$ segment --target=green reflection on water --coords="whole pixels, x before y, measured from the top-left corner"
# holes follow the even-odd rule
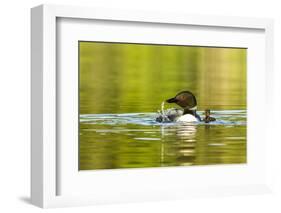
[[[80,56],[80,114],[95,114],[144,112],[156,112],[159,108],[162,101],[173,96],[178,92],[184,90],[191,90],[197,98],[199,111],[208,108],[212,110],[223,110],[246,109],[246,49],[177,46],[127,44],[86,42],[79,42]],[[194,131],[186,126],[178,127],[144,126],[133,124],[128,124],[109,126],[110,125],[80,123],[80,169],[130,168],[189,165],[223,164],[228,163],[246,163],[246,125],[228,126],[221,125],[215,126],[197,125],[192,127]],[[125,131],[106,132],[111,129],[124,129]]]
[[[80,152],[81,156],[80,163],[80,169],[130,168],[155,167],[169,166],[192,165],[224,164],[231,163],[246,163],[246,145],[245,141],[246,127],[244,126],[231,127],[225,128],[221,126],[208,126],[204,125],[194,126],[185,126],[173,128],[162,127],[142,127],[141,131],[137,131],[140,127],[136,125],[126,126],[126,131],[108,131],[104,131],[108,126],[99,125],[94,127],[91,125],[86,125],[82,128],[89,131],[83,131],[80,137],[82,144]]]

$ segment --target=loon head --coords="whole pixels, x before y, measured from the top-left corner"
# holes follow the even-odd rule
[[[201,121],[201,120],[200,116],[196,113],[197,106],[197,102],[195,96],[189,91],[183,91],[181,92],[180,92],[174,97],[167,100],[166,101],[166,102],[171,103],[175,103],[180,106],[184,109],[183,114],[183,116],[181,116],[176,120],[181,121]]]
[[[181,92],[180,92],[174,97],[167,100],[165,101],[168,103],[175,103],[180,106],[185,110],[196,110],[197,106],[197,102],[195,97],[191,92],[187,91],[183,91]]]

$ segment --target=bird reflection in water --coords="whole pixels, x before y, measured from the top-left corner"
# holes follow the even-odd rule
[[[161,160],[162,166],[166,166],[165,162],[166,162],[165,156],[166,157],[171,157],[175,158],[179,165],[185,166],[194,164],[196,155],[196,134],[198,126],[195,124],[180,123],[173,126],[166,126],[164,125],[160,127],[161,129],[161,135],[162,139],[161,148]],[[171,138],[168,137],[172,135],[176,136],[176,140],[177,146],[173,146],[173,148],[169,147],[169,142]]]

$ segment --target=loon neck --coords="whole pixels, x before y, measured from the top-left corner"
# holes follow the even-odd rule
[[[196,109],[190,108],[192,109],[189,109],[185,108],[183,114],[183,115],[188,114],[194,115],[195,117],[196,113]]]

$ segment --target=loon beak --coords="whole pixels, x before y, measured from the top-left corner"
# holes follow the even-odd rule
[[[169,103],[176,103],[178,101],[174,98],[169,98],[171,99],[167,99],[166,102]]]

